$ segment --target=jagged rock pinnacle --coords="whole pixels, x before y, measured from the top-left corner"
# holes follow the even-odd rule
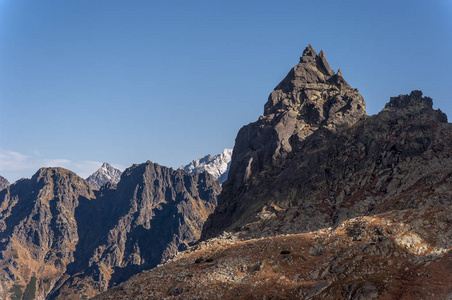
[[[300,57],[300,63],[303,62],[313,62],[317,56],[317,54],[315,50],[313,49],[311,45],[310,45],[304,49],[301,59]]]
[[[326,60],[324,50],[317,54],[310,44],[304,51],[300,61],[276,87],[270,95],[264,107],[264,115],[255,122],[243,127],[238,133],[234,149],[234,157],[239,158],[232,161],[228,180],[225,185],[220,199],[240,199],[241,195],[252,183],[254,178],[266,168],[270,170],[280,167],[285,163],[285,159],[303,147],[303,142],[316,131],[320,129],[334,132],[338,126],[351,126],[365,116],[365,102],[358,90],[351,87],[340,74],[335,74]],[[232,216],[232,210],[226,200],[220,202],[219,206],[212,218],[215,224],[209,220],[205,226],[205,237],[211,236],[228,227],[232,222],[236,221]],[[241,214],[235,211],[235,217]]]
[[[317,55],[312,47],[307,46],[300,61],[271,93],[265,107],[264,115],[255,122],[243,127],[237,135],[228,181],[224,185],[217,208],[205,224],[202,237],[206,239],[225,231],[236,231],[241,227],[249,237],[254,229],[262,237],[263,227],[268,226],[273,235],[287,225],[287,232],[293,232],[295,226],[299,226],[297,230],[308,231],[335,225],[346,218],[363,214],[376,213],[375,206],[379,205],[380,213],[392,209],[402,209],[440,204],[451,196],[424,197],[424,191],[442,193],[436,186],[445,183],[450,184],[452,169],[451,151],[452,147],[451,133],[452,129],[444,113],[432,108],[432,99],[423,96],[421,91],[414,91],[410,94],[393,97],[381,112],[373,116],[365,115],[365,102],[361,95],[345,81],[340,70],[335,74],[331,72],[323,51]],[[274,214],[278,216],[269,221],[265,218]],[[257,222],[261,217],[262,223]]]
[[[340,69],[336,75],[328,64],[323,49],[318,56],[310,44],[304,51],[299,63],[295,66],[274,90],[270,95],[268,100],[264,108],[264,115],[279,114],[290,111],[297,115],[295,118],[307,124],[326,125],[334,125],[346,123],[353,123],[365,114],[365,101],[356,89],[351,88],[343,78]]]

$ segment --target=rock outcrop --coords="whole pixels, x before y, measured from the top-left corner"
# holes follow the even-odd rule
[[[205,171],[209,173],[219,180],[220,184],[221,184],[227,180],[229,171],[232,154],[232,149],[224,149],[223,152],[212,157],[210,154],[200,158],[194,160],[185,166],[180,167],[190,174],[200,173]]]
[[[221,187],[216,179],[208,173],[187,174],[184,170],[175,170],[149,162],[126,169],[119,184],[107,183],[99,190],[94,189],[88,182],[67,170],[59,168],[43,168],[29,180],[21,180],[0,192],[0,255],[1,299],[14,299],[29,289],[34,291],[34,297],[50,299],[77,299],[89,297],[127,279],[135,273],[152,268],[185,249],[199,238],[204,221],[215,208]]]
[[[9,181],[5,178],[1,176],[0,177],[0,190],[1,190],[9,186],[10,185]]]
[[[98,189],[102,187],[105,184],[109,182],[115,184],[117,184],[120,180],[122,172],[109,164],[105,162],[104,162],[100,168],[86,179],[88,182]]]

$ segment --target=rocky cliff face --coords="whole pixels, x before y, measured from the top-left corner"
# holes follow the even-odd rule
[[[0,190],[1,190],[9,186],[10,185],[9,181],[5,178],[1,176],[0,177]]]
[[[269,97],[264,109],[264,115],[260,117],[258,121],[245,126],[239,131],[234,148],[228,182],[224,185],[219,207],[206,225],[203,237],[212,237],[224,230],[229,230],[244,222],[237,223],[240,219],[245,220],[269,203],[265,200],[256,201],[254,193],[259,190],[263,191],[269,188],[268,184],[260,179],[271,181],[271,177],[277,174],[286,166],[291,164],[291,157],[299,150],[304,148],[309,137],[319,131],[311,140],[325,132],[333,134],[343,127],[351,126],[366,116],[364,100],[357,90],[351,87],[344,79],[340,71],[335,73],[330,67],[322,50],[318,56],[310,45],[304,51],[300,61],[276,87]]]
[[[75,253],[74,263],[68,266],[67,277],[62,278],[52,293],[50,299],[77,299],[82,295],[93,295],[127,279],[138,272],[152,268],[185,249],[199,238],[203,224],[217,204],[217,196],[221,189],[217,180],[208,173],[199,173],[192,176],[181,170],[170,169],[151,162],[139,165],[135,165],[125,171],[117,187],[107,186],[99,191],[98,202],[98,219],[92,224],[84,224],[88,227],[80,242],[84,247]],[[73,290],[75,285],[80,290]]]
[[[200,173],[205,171],[209,173],[219,180],[220,184],[221,184],[227,180],[229,171],[232,154],[232,149],[224,149],[223,152],[212,157],[210,154],[200,158],[194,160],[185,166],[181,167],[188,173],[191,174]]]
[[[358,121],[332,130],[328,128],[320,128],[293,147],[291,152],[282,163],[257,167],[252,171],[231,168],[230,178],[246,178],[249,173],[248,180],[227,182],[220,198],[219,207],[205,226],[204,237],[214,236],[223,231],[241,230],[244,235],[253,236],[265,234],[304,232],[335,225],[349,218],[365,215],[371,215],[397,209],[416,208],[441,205],[451,200],[447,186],[452,169],[452,160],[449,154],[452,149],[452,129],[445,116],[441,111],[432,109],[432,100],[417,90],[408,95],[393,97],[380,114],[369,117],[363,117]],[[435,189],[435,195],[430,195],[431,189]]]
[[[221,187],[216,179],[208,173],[200,173],[192,176],[181,170],[175,170],[148,162],[140,165],[134,165],[125,171],[118,185],[107,183],[99,190],[93,190],[90,184],[70,171],[58,168],[41,169],[32,179],[19,181],[0,192],[1,206],[0,217],[1,284],[1,299],[21,299],[23,293],[34,293],[34,297],[50,299],[78,299],[92,296],[109,287],[125,280],[137,272],[151,268],[171,257],[198,239],[204,222],[209,214],[214,210]]]
[[[205,237],[212,236],[224,230],[243,229],[245,235],[254,236],[263,234],[259,228],[264,228],[265,234],[271,235],[277,232],[305,232],[336,224],[349,218],[364,215],[370,215],[396,209],[405,209],[441,205],[449,202],[448,179],[452,171],[452,160],[449,154],[452,149],[452,129],[445,116],[441,111],[432,109],[432,99],[422,96],[421,92],[415,91],[410,94],[392,98],[383,111],[377,115],[363,118],[357,122],[334,130],[322,128],[309,136],[296,147],[280,166],[266,165],[250,176],[251,181],[242,185],[225,186],[218,209],[209,221],[205,229]],[[429,194],[431,188],[436,190],[434,197]]]
[[[69,171],[61,168],[42,168],[30,179],[24,179],[17,182],[0,192],[0,236],[1,266],[0,275],[1,279],[0,292],[2,299],[21,299],[22,295],[26,290],[34,296],[28,299],[38,298],[43,299],[55,285],[57,279],[63,275],[66,270],[66,266],[74,260],[74,255],[79,239],[78,224],[80,220],[74,217],[81,202],[91,202],[95,197],[94,192],[86,181]]]
[[[117,184],[120,180],[122,172],[109,164],[105,162],[104,162],[102,166],[95,172],[86,179],[88,182],[98,189],[108,182],[110,182],[114,184]]]

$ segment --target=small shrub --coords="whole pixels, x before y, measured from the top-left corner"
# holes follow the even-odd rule
[[[195,261],[195,263],[200,263],[205,260],[201,257],[199,259],[198,257]]]
[[[210,258],[206,259],[206,262],[212,262],[213,260],[213,258]]]
[[[24,287],[16,284],[12,286],[12,287],[9,291],[12,295],[10,296],[11,300],[21,300],[22,298],[23,292],[21,288]]]
[[[33,276],[34,277],[31,277],[30,281],[26,287],[26,288],[23,294],[22,300],[31,300],[35,299],[36,288],[36,284],[37,278]]]
[[[282,256],[283,255],[286,255],[291,253],[292,252],[288,250],[285,250],[281,251]]]

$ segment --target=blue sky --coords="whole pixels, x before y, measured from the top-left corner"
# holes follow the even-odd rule
[[[365,97],[368,114],[375,114],[383,108],[389,97],[419,89],[434,99],[434,108],[440,108],[452,119],[451,93],[452,47],[452,0],[406,1],[243,1],[147,1],[84,0],[72,1],[0,0],[0,174],[12,182],[22,177],[30,177],[42,166],[63,166],[85,177],[98,168],[104,160],[122,168],[149,160],[175,168],[205,154],[215,154],[233,146],[238,129],[259,117],[270,92],[297,62],[304,48],[310,43],[318,52],[323,48],[333,70],[341,68],[344,78]]]

